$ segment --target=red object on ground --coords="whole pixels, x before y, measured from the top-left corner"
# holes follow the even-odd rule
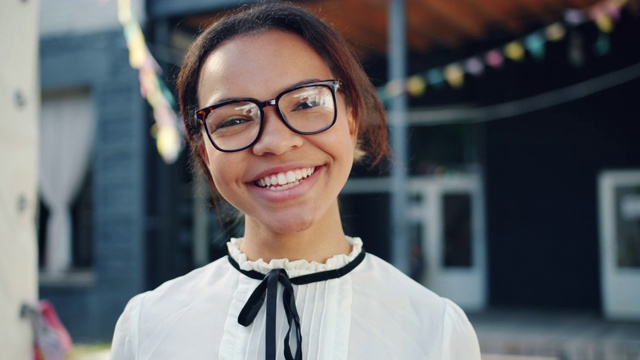
[[[46,300],[41,300],[39,306],[39,311],[35,320],[35,347],[34,356],[35,360],[63,360],[73,347],[72,338],[60,320],[52,304]]]

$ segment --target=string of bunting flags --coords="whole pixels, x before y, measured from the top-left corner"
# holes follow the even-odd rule
[[[390,99],[403,93],[416,97],[423,95],[428,87],[436,89],[448,84],[452,88],[464,87],[465,75],[478,76],[482,75],[487,67],[498,69],[508,60],[515,62],[522,62],[528,53],[534,59],[540,61],[545,58],[545,46],[547,42],[556,42],[564,39],[569,30],[587,22],[594,22],[599,30],[597,41],[593,44],[593,51],[599,55],[606,55],[610,49],[609,35],[614,29],[615,23],[619,18],[621,10],[629,0],[607,0],[585,9],[568,9],[562,19],[543,28],[482,53],[441,66],[432,68],[417,74],[413,74],[405,79],[391,81],[376,89],[384,104]],[[155,138],[157,150],[166,164],[175,162],[184,146],[184,131],[182,123],[175,111],[176,103],[173,95],[161,78],[161,69],[147,47],[143,32],[132,11],[131,0],[118,0],[118,19],[123,28],[129,53],[130,66],[138,70],[141,94],[152,108],[155,122],[151,129],[151,135]],[[569,51],[569,61],[578,66],[583,62],[581,44],[575,44]]]
[[[387,103],[390,99],[403,93],[416,97],[423,95],[428,87],[436,89],[448,84],[451,88],[460,88],[464,85],[465,75],[476,76],[482,75],[487,67],[497,69],[503,66],[506,61],[520,62],[524,60],[528,52],[533,59],[540,61],[545,58],[545,46],[547,42],[555,42],[563,40],[570,29],[591,21],[595,23],[599,31],[597,39],[593,46],[593,51],[598,55],[606,55],[610,49],[609,34],[614,30],[615,22],[619,19],[621,10],[626,4],[628,0],[607,0],[583,10],[575,9],[570,9],[565,12],[563,19],[531,33],[502,45],[470,57],[452,62],[446,65],[432,68],[417,74],[413,74],[402,80],[393,80],[376,89],[383,103]],[[579,40],[569,44],[569,61],[576,66],[582,65],[583,60],[582,45]]]
[[[118,19],[123,28],[126,41],[129,52],[129,64],[138,71],[141,95],[145,98],[152,109],[155,122],[151,129],[151,133],[155,140],[157,149],[165,163],[174,163],[178,157],[183,148],[184,129],[181,121],[174,110],[176,103],[172,93],[167,87],[160,76],[162,72],[160,66],[151,54],[148,48],[140,26],[132,14],[131,0],[118,0]]]

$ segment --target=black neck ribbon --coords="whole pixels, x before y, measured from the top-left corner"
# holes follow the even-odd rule
[[[251,325],[266,299],[266,317],[265,360],[276,360],[276,309],[278,289],[278,282],[284,287],[282,297],[285,313],[289,327],[284,340],[284,354],[286,360],[302,360],[302,338],[299,315],[296,306],[293,285],[301,285],[339,278],[349,273],[361,263],[365,257],[364,249],[351,262],[340,268],[290,278],[284,269],[272,269],[267,275],[254,270],[242,270],[237,262],[228,254],[228,259],[232,266],[246,276],[261,281],[249,298],[242,309],[238,317],[238,323],[246,327]],[[297,346],[294,356],[290,344],[290,336],[293,329],[296,340]]]

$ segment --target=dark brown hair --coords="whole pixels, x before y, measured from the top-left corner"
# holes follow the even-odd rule
[[[212,196],[217,192],[207,165],[199,152],[204,140],[201,130],[201,125],[195,118],[195,112],[198,108],[198,81],[202,65],[210,53],[224,42],[240,35],[252,34],[267,30],[276,29],[292,33],[301,37],[322,57],[337,80],[341,81],[349,104],[358,123],[359,148],[365,153],[366,159],[372,167],[388,156],[389,150],[384,109],[377,95],[376,91],[351,48],[342,36],[314,15],[292,4],[279,2],[273,2],[244,7],[220,19],[201,33],[190,47],[183,62],[178,78],[177,85],[181,115],[184,121],[187,137],[193,157],[191,165],[197,177],[196,163],[206,176]]]

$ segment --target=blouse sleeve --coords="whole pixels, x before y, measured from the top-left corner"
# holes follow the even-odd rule
[[[133,360],[137,359],[138,349],[138,327],[140,312],[140,305],[144,294],[140,294],[130,300],[116,323],[111,349],[110,360]]]
[[[477,336],[471,324],[465,314],[456,304],[445,298],[445,310],[443,326],[443,344],[442,359],[453,360],[480,360],[481,358],[479,345]]]

